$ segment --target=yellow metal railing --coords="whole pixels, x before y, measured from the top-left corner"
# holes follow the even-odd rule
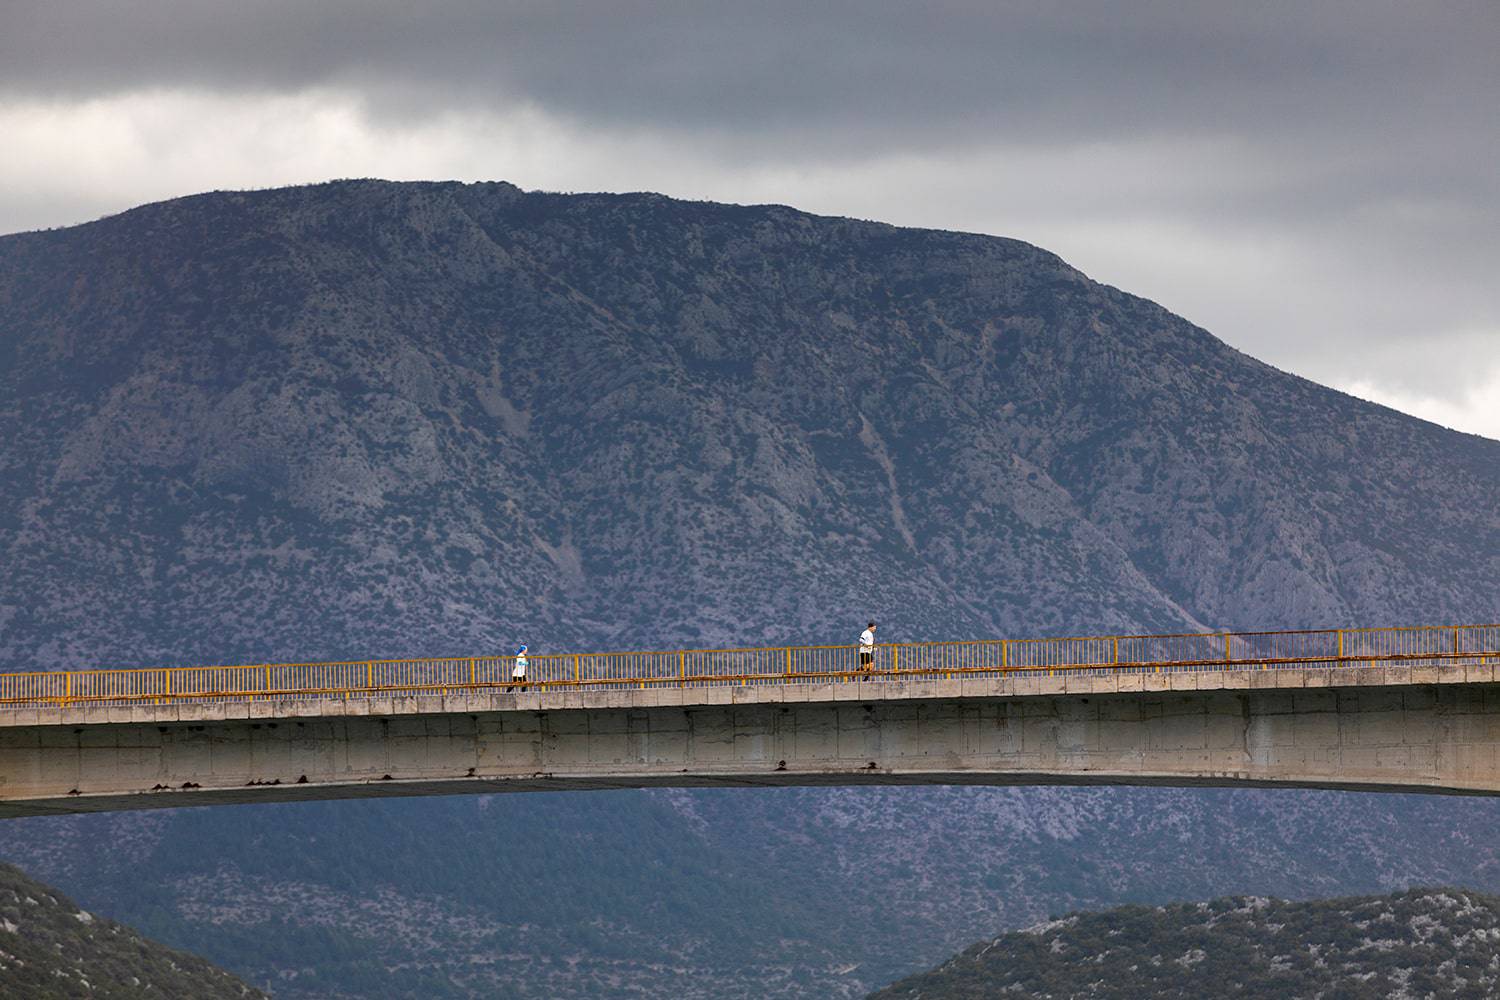
[[[817,683],[867,678],[896,679],[1048,672],[1092,673],[1251,669],[1314,665],[1353,666],[1500,662],[1500,625],[1052,638],[887,644],[877,647],[873,668],[861,670],[856,646],[814,646],[644,652],[535,655],[530,657],[525,687],[543,690]],[[61,706],[88,703],[159,703],[184,700],[294,699],[505,688],[512,685],[513,656],[473,657],[0,674],[0,705]]]

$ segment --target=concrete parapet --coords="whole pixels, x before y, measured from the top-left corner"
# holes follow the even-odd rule
[[[453,688],[441,692],[387,693],[324,698],[147,702],[118,704],[77,703],[65,706],[0,706],[0,728],[14,726],[209,721],[233,719],[310,718],[502,711],[571,711],[753,703],[810,704],[825,702],[1032,698],[1092,694],[1227,690],[1274,690],[1311,688],[1362,689],[1497,683],[1495,663],[1458,663],[1443,666],[1291,667],[1275,669],[1097,673],[1031,671],[993,674],[900,675],[837,681],[721,685],[684,688],[669,686],[576,689],[561,687],[507,693],[499,687]]]

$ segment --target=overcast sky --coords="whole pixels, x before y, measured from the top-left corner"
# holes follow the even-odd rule
[[[1500,2],[1319,2],[699,3],[447,3],[229,0],[212,3],[0,0],[0,233],[73,224],[149,201],[211,189],[271,186],[346,177],[498,179],[545,190],[653,190],[680,197],[788,204],[811,211],[1018,237],[1054,251],[1097,279],[1154,299],[1244,350],[1284,368],[1466,431],[1500,435]]]

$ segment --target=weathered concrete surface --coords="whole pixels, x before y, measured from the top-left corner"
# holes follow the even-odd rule
[[[1309,669],[1088,676],[1044,675],[624,691],[468,691],[373,698],[0,710],[0,816],[343,797],[631,787],[880,783],[1281,785],[1500,794],[1500,691],[1493,662],[1429,667]]]

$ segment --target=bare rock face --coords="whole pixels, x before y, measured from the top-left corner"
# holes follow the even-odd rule
[[[353,183],[169,201],[77,228],[0,239],[0,670],[491,653],[525,640],[533,651],[851,641],[872,614],[887,641],[1097,632],[1500,620],[1500,443],[1450,432],[1267,368],[1153,304],[1093,282],[1047,252],[1010,240],[814,217],[785,208],[684,203],[654,196],[553,196],[488,185]],[[1241,892],[1334,892],[1495,878],[1490,803],[1267,792],[896,789],[369,803],[9,823],[3,851],[97,907],[299,996],[855,995],[935,960],[978,933],[1072,906]]]

